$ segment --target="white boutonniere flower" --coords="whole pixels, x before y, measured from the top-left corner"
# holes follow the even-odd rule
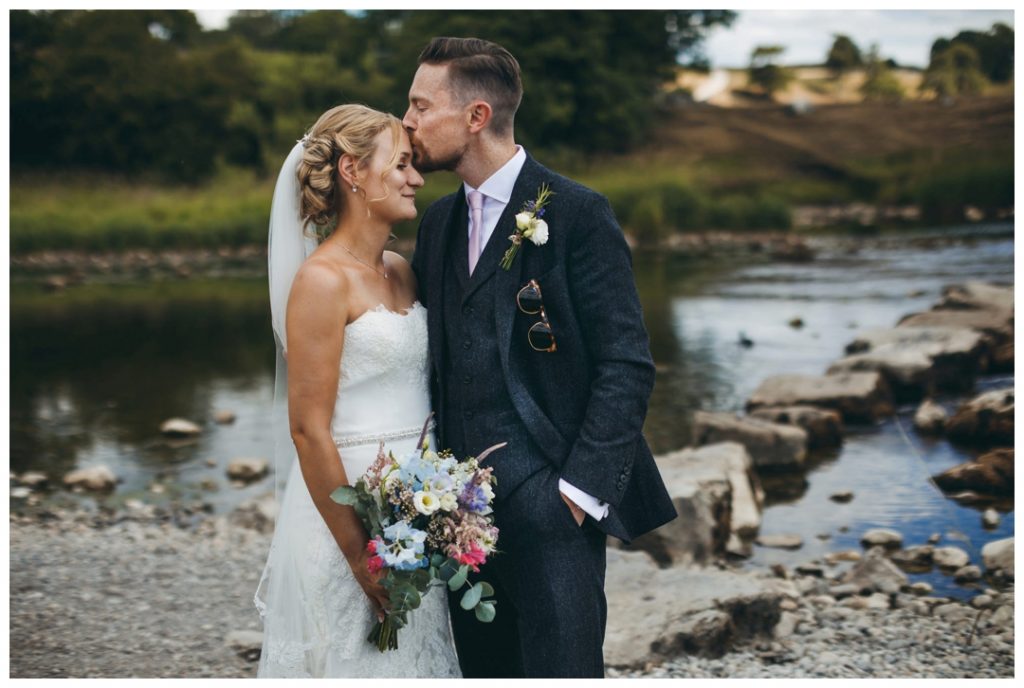
[[[526,202],[523,208],[516,216],[516,231],[508,237],[512,245],[507,249],[500,266],[508,271],[525,237],[537,246],[543,245],[548,241],[549,229],[546,221],[542,219],[545,212],[544,206],[550,201],[550,197],[554,195],[546,183],[539,188],[537,198]]]

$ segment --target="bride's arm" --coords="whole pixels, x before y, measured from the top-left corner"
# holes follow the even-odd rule
[[[302,474],[314,503],[367,595],[379,606],[386,606],[387,593],[379,584],[377,575],[370,574],[366,566],[368,534],[352,507],[339,504],[330,499],[330,495],[339,485],[350,484],[331,434],[331,422],[336,400],[339,378],[339,368],[348,309],[344,276],[311,258],[296,275],[288,302],[286,323],[289,346],[288,373],[288,404],[291,435],[297,450]]]

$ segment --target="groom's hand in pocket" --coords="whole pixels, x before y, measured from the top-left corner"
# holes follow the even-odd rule
[[[578,526],[582,526],[582,524],[586,514],[582,509],[563,493],[560,491],[559,493],[563,501],[569,508]]]

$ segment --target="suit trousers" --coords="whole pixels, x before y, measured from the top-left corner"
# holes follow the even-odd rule
[[[562,501],[558,487],[559,476],[552,467],[536,471],[504,499],[494,501],[495,523],[499,529],[498,550],[477,573],[470,573],[470,582],[487,581],[495,588],[496,619],[484,624],[458,605],[463,591],[449,595],[453,631],[462,672],[466,678],[566,677],[597,678],[604,677],[603,645],[607,613],[604,585],[606,565],[606,538],[589,516],[578,526],[568,506]]]

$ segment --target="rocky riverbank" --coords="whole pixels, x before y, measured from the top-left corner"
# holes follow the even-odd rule
[[[132,249],[121,251],[101,251],[51,250],[11,256],[11,273],[19,280],[38,283],[51,290],[56,291],[88,282],[129,281],[196,278],[247,277],[266,274],[266,246],[233,247],[155,250],[151,249]],[[806,238],[784,231],[703,231],[674,234],[653,249],[691,257],[766,257],[771,259],[805,261],[813,259],[814,253]],[[408,240],[398,240],[388,248],[408,257],[413,253],[414,243]]]
[[[271,520],[244,508],[229,516],[203,516],[189,523],[139,510],[89,512],[45,507],[10,519],[10,614],[11,676],[15,678],[98,677],[253,677],[261,643],[260,624],[252,599],[270,542]],[[835,583],[817,572],[744,573],[713,566],[660,568],[644,553],[609,549],[609,622],[605,651],[609,676],[748,677],[874,676],[1001,677],[1013,675],[1013,585],[989,589],[969,604],[930,595],[922,586],[889,588],[885,571],[872,563],[861,586]]]

